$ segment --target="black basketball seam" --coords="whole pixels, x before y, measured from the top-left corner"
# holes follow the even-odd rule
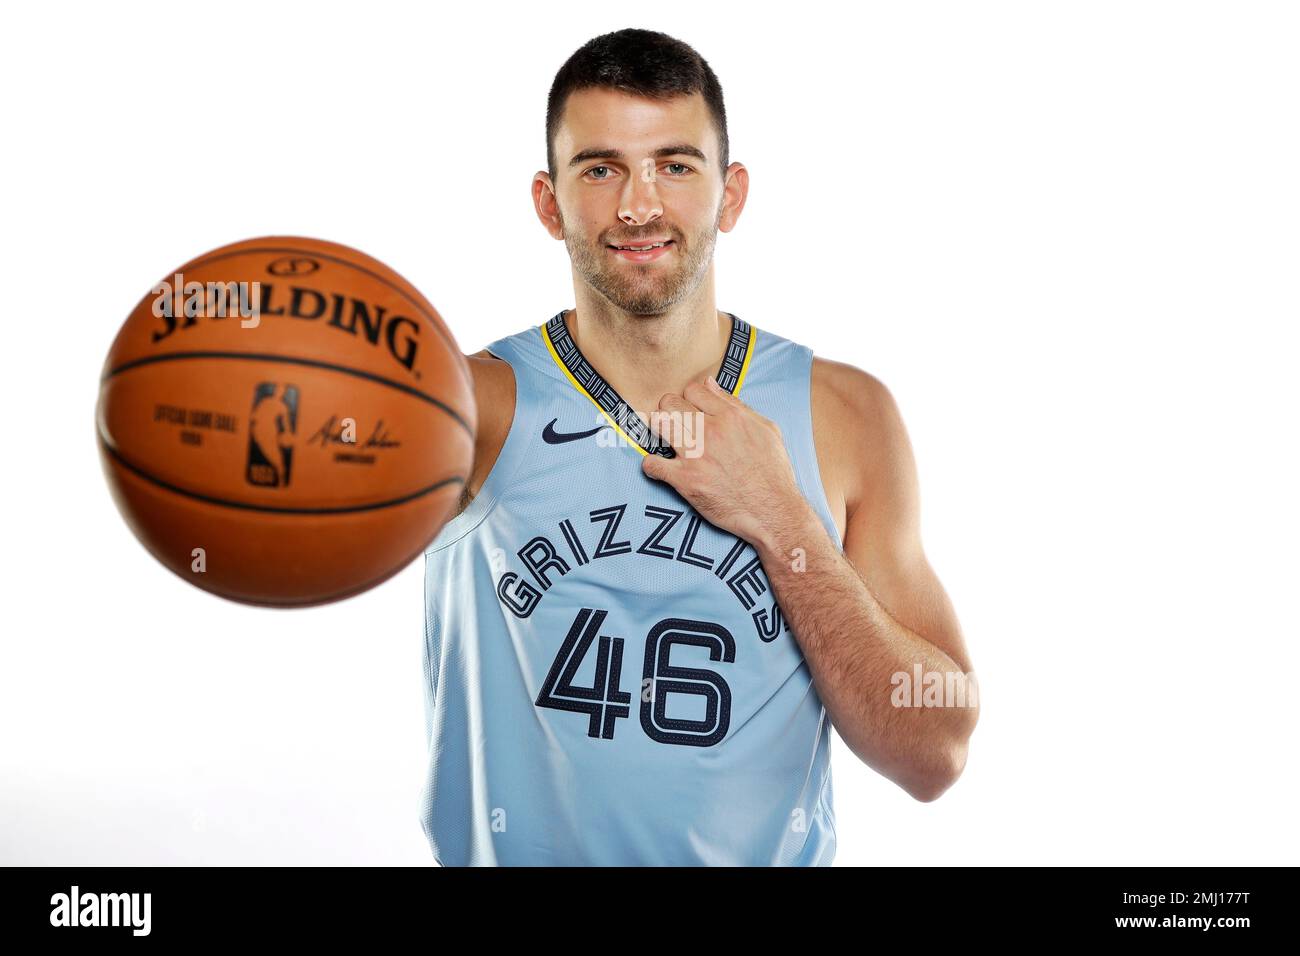
[[[435,330],[451,349],[452,353],[461,361],[463,375],[468,377],[469,373],[458,347],[450,336],[416,299],[382,275],[354,262],[329,254],[306,249],[287,247],[259,247],[255,248],[240,249],[207,257],[187,264],[190,269],[222,259],[250,253],[292,253],[310,257],[322,258],[357,270],[379,281],[408,301]],[[359,250],[352,250],[364,256]],[[403,277],[403,282],[410,282]]]
[[[299,365],[337,371],[390,387],[423,400],[439,408],[453,418],[470,436],[474,438],[474,431],[459,413],[436,398],[406,384],[388,379],[374,373],[313,359],[267,353],[208,351],[197,351],[145,357],[132,360],[105,372],[101,379],[101,383],[123,372],[147,365],[183,359],[242,359]]]
[[[173,493],[211,504],[243,510],[266,513],[307,515],[348,514],[376,510],[400,505],[424,496],[450,484],[458,483],[464,486],[466,478],[458,475],[444,479],[432,485],[396,499],[362,505],[316,508],[297,508],[285,506],[262,505],[219,498],[174,485],[148,472],[128,460],[107,442],[101,433],[98,437],[101,448],[127,469],[139,477]]]

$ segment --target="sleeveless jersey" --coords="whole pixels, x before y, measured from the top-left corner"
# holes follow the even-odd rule
[[[560,313],[547,322],[491,343],[487,350],[513,367],[516,392],[514,419],[498,458],[469,506],[445,526],[426,552],[424,672],[429,764],[421,795],[420,819],[436,860],[443,865],[829,865],[836,845],[830,766],[830,721],[753,547],[704,520],[671,486],[642,474],[642,455],[671,455],[576,347]],[[841,543],[823,491],[814,448],[810,400],[812,350],[731,317],[734,328],[716,380],[749,406],[779,424],[800,488],[838,547]]]

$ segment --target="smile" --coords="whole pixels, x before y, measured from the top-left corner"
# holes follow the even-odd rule
[[[641,245],[609,246],[615,253],[625,258],[635,261],[649,261],[664,255],[666,250],[674,244],[672,240]]]

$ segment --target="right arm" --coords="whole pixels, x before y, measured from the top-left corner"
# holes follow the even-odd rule
[[[513,370],[508,363],[483,350],[472,355],[465,356],[473,378],[478,427],[476,432],[474,462],[469,479],[463,489],[456,510],[456,515],[464,511],[477,494],[499,455],[512,423],[515,400],[515,384]]]

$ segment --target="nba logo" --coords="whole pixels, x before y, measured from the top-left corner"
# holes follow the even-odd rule
[[[299,392],[297,386],[263,382],[255,387],[249,422],[249,447],[245,479],[251,484],[268,487],[285,487],[289,484],[297,417]]]

